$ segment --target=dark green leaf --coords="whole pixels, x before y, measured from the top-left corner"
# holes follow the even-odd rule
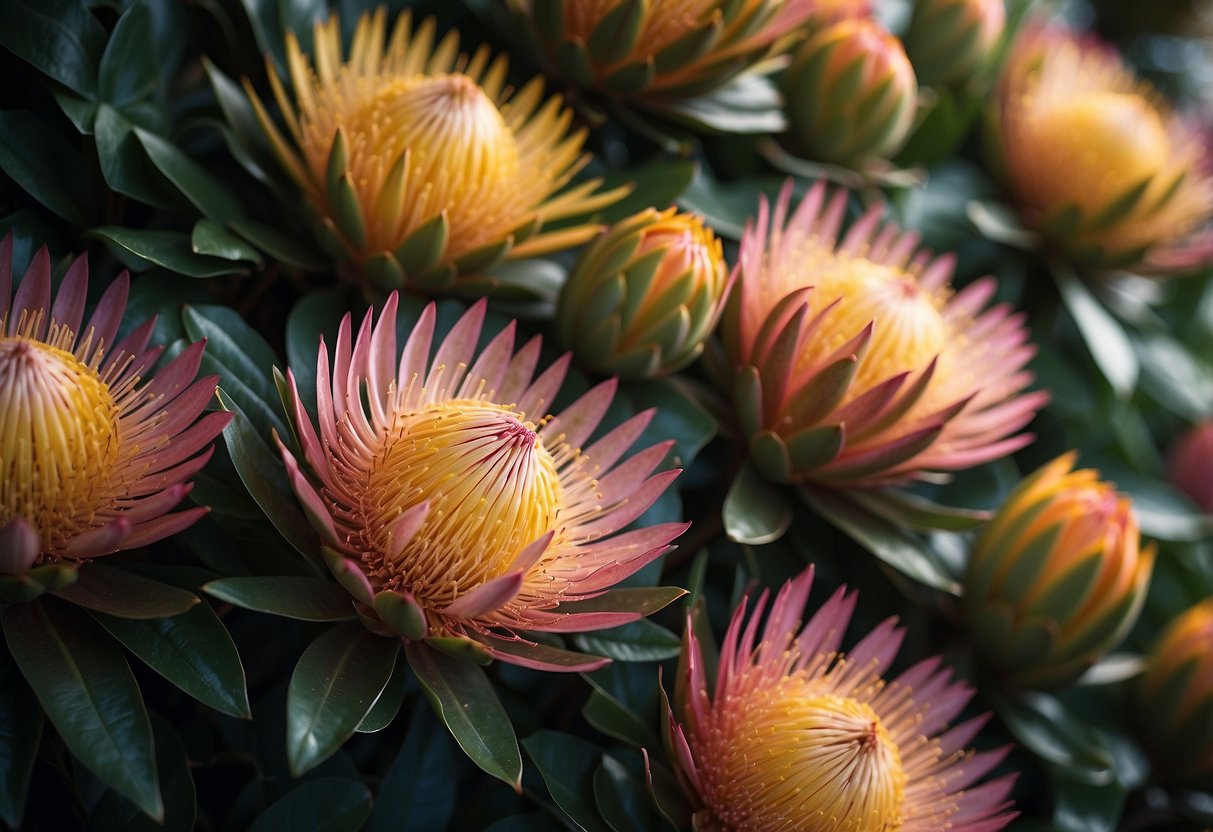
[[[82,567],[75,582],[54,591],[57,596],[79,606],[111,615],[136,619],[153,619],[182,614],[201,601],[194,593],[163,584],[102,563],[91,563]]]
[[[609,754],[604,754],[601,765],[593,775],[593,788],[598,810],[614,832],[644,832],[661,829],[662,825],[651,805],[646,784],[621,762]]]
[[[124,228],[119,226],[103,226],[90,230],[89,234],[105,241],[116,257],[133,270],[142,271],[153,265],[162,267],[188,277],[206,278],[224,275],[248,273],[246,269],[238,267],[228,260],[194,254],[189,235],[182,232]]]
[[[256,247],[212,220],[202,219],[195,223],[191,235],[191,248],[197,254],[216,257],[227,260],[251,262],[259,266],[263,264],[263,259]]]
[[[456,783],[451,774],[455,769],[455,748],[446,732],[428,709],[421,708],[414,713],[405,739],[394,761],[384,776],[371,820],[371,832],[397,832],[404,829],[446,829],[456,802]]]
[[[654,442],[670,439],[676,441],[671,453],[670,465],[680,467],[688,467],[699,452],[716,434],[718,427],[716,420],[696,401],[670,380],[629,383],[623,388],[623,392],[637,412],[649,408],[657,408],[656,414],[634,447],[643,448]]]
[[[355,614],[350,595],[339,585],[334,582],[306,576],[256,576],[227,578],[212,581],[203,586],[202,590],[211,596],[247,609],[306,621],[338,621],[352,619]]]
[[[30,63],[49,76],[84,96],[92,98],[97,86],[97,69],[105,43],[105,32],[85,4],[74,0],[7,0],[3,23],[0,27],[0,44]]]
[[[674,203],[690,185],[697,173],[698,163],[692,160],[676,159],[663,159],[657,162],[633,169],[614,172],[604,177],[603,190],[634,183],[634,190],[626,197],[603,211],[600,216],[604,222],[616,222],[652,206],[661,209]]]
[[[424,643],[412,642],[404,646],[409,663],[439,716],[469,758],[486,772],[516,789],[520,789],[522,765],[516,737],[511,723],[483,670],[471,662],[449,656],[430,647]]]
[[[316,373],[313,369],[316,365],[321,335],[323,334],[330,349],[341,319],[349,305],[348,289],[340,288],[306,294],[292,308],[287,321],[286,341],[287,363],[293,370],[301,399],[313,412],[316,399]]]
[[[42,732],[43,713],[34,694],[22,678],[15,662],[6,654],[0,657],[0,689],[5,692],[0,698],[0,818],[12,828],[20,828],[32,771]]]
[[[326,759],[353,734],[385,687],[392,673],[399,650],[399,641],[372,634],[358,623],[336,625],[313,641],[305,650],[292,674],[287,697],[287,752],[291,771],[297,777]]]
[[[642,619],[618,627],[586,633],[576,634],[573,638],[578,648],[588,653],[605,656],[622,661],[659,661],[677,656],[681,647],[681,639],[670,631],[646,619]]]
[[[97,110],[93,130],[101,171],[106,182],[114,191],[158,208],[173,210],[180,207],[180,197],[156,170],[148,158],[133,130],[133,125],[124,114],[107,104],[101,104]]]
[[[1054,801],[1053,828],[1056,832],[1107,832],[1118,827],[1125,799],[1125,789],[1116,782],[1099,785],[1076,782],[1065,777],[1064,772],[1058,771],[1052,779]]]
[[[173,144],[153,133],[136,127],[134,132],[151,162],[200,212],[210,219],[221,222],[238,218],[244,213],[238,200],[226,190],[219,179],[207,171]]]
[[[146,6],[136,2],[120,17],[110,36],[100,63],[98,91],[100,99],[119,108],[148,96],[155,87],[159,76],[156,55],[152,48],[151,19]]]
[[[175,617],[143,621],[134,621],[96,612],[92,615],[117,639],[155,671],[195,699],[230,716],[247,719],[251,717],[246,691],[244,670],[238,653],[225,627],[207,604],[203,603],[186,613]]]
[[[725,533],[735,542],[753,545],[760,545],[772,542],[782,537],[790,526],[793,514],[791,503],[783,490],[765,480],[750,462],[746,462],[729,488],[722,510]]]
[[[356,729],[358,733],[375,733],[388,727],[395,719],[403,702],[410,678],[406,661],[397,661],[388,682],[370,710]]]
[[[52,212],[74,225],[87,226],[94,211],[93,196],[83,159],[78,151],[34,113],[17,110],[0,110],[0,168],[31,196]]]
[[[1107,785],[1115,779],[1114,760],[1098,732],[1050,693],[1026,692],[1014,695],[1003,695],[991,687],[988,692],[1000,718],[1019,743],[1046,761],[1065,770],[1069,778],[1094,786]]]
[[[65,744],[91,771],[154,818],[165,817],[159,788],[151,727],[137,684],[119,648],[83,613],[51,598],[12,606],[3,610],[3,625],[7,646]]]
[[[278,832],[282,830],[308,830],[312,832],[357,832],[369,816],[372,808],[371,794],[364,784],[350,779],[335,777],[323,777],[301,783],[257,818],[249,828],[249,832]]]
[[[1123,327],[1098,301],[1076,275],[1061,265],[1053,265],[1053,276],[1066,307],[1078,328],[1096,365],[1118,395],[1126,398],[1132,394],[1137,382],[1139,367],[1137,356]]]
[[[594,792],[593,777],[602,759],[602,750],[597,745],[570,735],[548,730],[542,730],[523,740],[523,746],[541,774],[555,803],[585,832],[609,832],[597,812]]]
[[[166,810],[163,825],[140,813],[136,806],[113,790],[107,791],[90,818],[89,832],[191,832],[195,827],[197,810],[195,788],[186,751],[172,724],[163,718],[152,714],[158,772]]]

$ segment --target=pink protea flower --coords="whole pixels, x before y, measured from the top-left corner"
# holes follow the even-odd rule
[[[973,695],[973,689],[954,680],[937,657],[919,662],[889,682],[884,677],[905,635],[894,618],[886,619],[847,654],[839,650],[857,598],[841,586],[802,628],[800,622],[813,580],[812,566],[778,591],[760,640],[758,623],[769,597],[764,590],[747,621],[745,600],[734,612],[721,649],[714,685],[707,677],[701,647],[691,626],[687,626],[679,678],[667,736],[681,781],[697,807],[696,828],[707,831],[908,832],[990,832],[1004,828],[1016,815],[1008,798],[1014,776],[975,785],[1002,761],[1008,749],[976,753],[967,748],[987,719],[983,715],[948,728]]]
[[[603,665],[607,659],[564,653],[526,639],[527,631],[570,633],[610,627],[636,620],[653,609],[619,608],[602,597],[609,588],[664,553],[688,524],[672,523],[616,534],[645,511],[679,473],[675,470],[652,474],[673,443],[656,444],[615,465],[652,419],[652,410],[637,415],[586,447],[613,397],[615,380],[600,383],[555,417],[547,415],[569,365],[568,354],[534,379],[541,342],[535,337],[515,354],[513,322],[475,356],[486,308],[482,300],[466,312],[429,360],[435,317],[434,304],[427,306],[397,359],[396,332],[397,294],[391,294],[375,326],[369,311],[354,339],[348,314],[341,323],[332,359],[322,343],[317,368],[319,433],[302,406],[291,374],[292,415],[309,476],[285,447],[281,449],[293,488],[323,540],[330,566],[359,602],[369,625],[412,638],[455,637],[473,641],[504,661],[541,669],[584,670]],[[592,611],[578,610],[570,602],[598,599]]]
[[[847,193],[818,183],[792,213],[790,180],[771,210],[764,199],[756,223],[748,226],[741,242],[738,282],[724,320],[723,337],[734,371],[734,397],[755,463],[769,479],[839,488],[886,485],[920,478],[927,472],[959,470],[1001,457],[1030,443],[1031,435],[1016,434],[1048,399],[1045,392],[1023,393],[1033,376],[1024,369],[1033,352],[1022,315],[1004,305],[984,308],[996,289],[993,277],[983,278],[956,292],[949,285],[955,259],[918,250],[918,236],[882,219],[883,205],[873,206],[840,238]]]
[[[149,320],[115,345],[127,298],[129,281],[125,271],[107,288],[86,325],[82,326],[88,279],[87,257],[79,257],[70,265],[52,302],[50,258],[44,246],[36,255],[14,295],[12,288],[12,237],[0,241],[0,573],[20,576],[39,563],[80,561],[150,544],[188,527],[209,510],[201,506],[168,514],[193,488],[188,481],[210,458],[210,444],[227,423],[231,414],[213,413],[198,418],[216,390],[217,376],[195,380],[206,342],[194,342],[153,378],[142,378],[159,360],[163,347],[147,347],[156,321]]]

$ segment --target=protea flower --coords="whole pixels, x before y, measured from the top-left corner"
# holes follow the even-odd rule
[[[798,48],[783,80],[791,143],[803,154],[815,160],[857,166],[871,159],[889,156],[902,146],[913,124],[918,91],[914,70],[900,41],[869,17],[843,20],[817,32]]]
[[[643,100],[680,99],[713,92],[765,57],[779,54],[800,35],[798,30],[818,5],[812,0],[700,0],[691,3],[660,0],[506,0],[512,9],[528,18],[542,50],[546,50],[557,71],[570,85]]]
[[[668,738],[683,785],[697,808],[694,828],[714,832],[796,830],[854,832],[950,830],[957,832],[1003,829],[1015,816],[1008,798],[1014,777],[1005,777],[977,785],[1004,757],[1007,749],[976,753],[967,748],[987,718],[976,717],[949,728],[974,693],[933,658],[917,663],[893,679],[884,679],[905,635],[894,618],[886,620],[847,653],[839,651],[857,596],[841,587],[803,626],[799,625],[814,574],[811,567],[778,591],[760,639],[757,626],[768,596],[764,591],[747,623],[745,601],[735,611],[721,648],[715,680],[707,678],[700,642],[688,625]]]
[[[341,323],[332,359],[322,343],[316,370],[318,434],[289,375],[294,423],[307,473],[285,447],[280,448],[293,488],[323,540],[331,569],[355,597],[370,627],[414,639],[455,637],[473,641],[506,662],[547,669],[586,670],[607,662],[595,656],[556,665],[548,659],[553,650],[525,638],[529,631],[569,633],[615,626],[641,618],[641,612],[599,601],[592,612],[577,611],[574,602],[594,599],[668,550],[687,524],[672,523],[615,534],[645,511],[679,473],[675,470],[652,474],[673,443],[656,444],[615,465],[648,424],[654,412],[645,411],[587,445],[613,397],[616,381],[602,382],[554,417],[548,415],[570,362],[567,355],[533,379],[541,342],[535,337],[515,354],[512,322],[476,356],[486,306],[482,300],[465,313],[429,360],[436,308],[427,306],[398,357],[396,346],[397,293],[391,293],[375,326],[369,310],[354,340],[348,314]]]
[[[790,217],[791,181],[770,211],[764,199],[756,224],[747,228],[741,243],[738,283],[722,325],[726,347],[734,368],[734,398],[755,464],[771,480],[841,488],[882,485],[918,479],[927,472],[957,470],[999,458],[1031,442],[1030,435],[1016,435],[1048,397],[1042,392],[1023,394],[1032,377],[1024,368],[1032,353],[1022,316],[1002,305],[982,310],[996,288],[993,278],[983,278],[954,293],[948,284],[954,259],[917,251],[917,236],[880,219],[883,206],[874,206],[839,240],[847,193],[840,190],[829,196],[823,183],[816,184]]]
[[[195,380],[206,343],[194,342],[161,371],[145,379],[164,349],[147,347],[156,321],[148,321],[115,344],[127,299],[128,277],[125,271],[106,289],[86,325],[82,325],[88,279],[87,257],[74,259],[52,300],[50,259],[45,246],[36,254],[14,295],[12,288],[12,236],[0,241],[0,574],[21,575],[42,564],[77,564],[89,559],[150,544],[188,527],[208,510],[201,506],[169,514],[191,490],[189,479],[209,460],[211,443],[227,423],[230,413],[200,414],[216,392],[217,376]]]
[[[1079,264],[1095,268],[1120,267],[1155,273],[1183,271],[1208,264],[1213,256],[1213,231],[1206,226],[1213,213],[1213,179],[1206,142],[1198,127],[1173,112],[1167,102],[1147,83],[1137,80],[1113,50],[1091,40],[1060,29],[1033,28],[1021,37],[1009,58],[1001,84],[997,156],[1011,192],[1025,221]]]
[[[721,313],[729,274],[720,242],[698,215],[667,210],[647,209],[614,225],[586,249],[562,290],[556,320],[562,343],[573,350],[579,362],[601,372],[628,377],[648,378],[673,372],[692,362],[700,354]]]
[[[1006,23],[1005,0],[920,0],[914,3],[910,24],[904,38],[905,47],[918,79],[924,86],[961,86],[987,69],[1004,34]]]
[[[1150,654],[1148,667],[1141,684],[1140,707],[1135,712],[1138,732],[1167,780],[1180,784],[1201,787],[1213,782],[1213,650],[1213,598],[1209,598],[1189,609],[1171,622]]]
[[[244,85],[280,161],[316,211],[319,232],[334,254],[377,285],[449,288],[462,275],[476,274],[504,257],[519,258],[545,254],[582,243],[599,231],[594,224],[575,224],[544,232],[544,224],[587,214],[619,199],[625,188],[596,194],[600,180],[587,181],[558,193],[590,159],[581,151],[586,131],[570,131],[571,111],[562,107],[559,95],[544,100],[542,79],[535,78],[516,91],[506,85],[506,56],[491,60],[486,46],[469,56],[458,52],[458,33],[451,31],[435,46],[435,22],[430,18],[414,30],[408,11],[399,18],[385,47],[386,11],[360,17],[348,58],[343,59],[338,18],[316,24],[314,66],[303,56],[295,35],[287,33],[287,61],[295,97],[293,104],[270,62],[266,61],[271,85],[289,131],[289,141],[280,134],[248,80]]]
[[[1213,514],[1213,428],[1213,422],[1206,422],[1192,428],[1182,435],[1171,449],[1168,458],[1168,465],[1171,482],[1190,497],[1194,503],[1207,513]]]
[[[867,0],[813,0],[811,13],[805,28],[814,31],[842,20],[871,17],[873,12],[872,3]]]
[[[971,552],[964,588],[967,615],[979,657],[1014,684],[1031,688],[1059,687],[1073,681],[1120,641],[1137,619],[1149,583],[1155,556],[1153,545],[1141,548],[1137,522],[1130,503],[1092,469],[1072,470],[1076,455],[1071,451],[1041,468],[1019,484],[981,533]]]

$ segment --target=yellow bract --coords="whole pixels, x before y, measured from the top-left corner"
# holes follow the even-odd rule
[[[80,362],[72,353],[38,340],[19,336],[0,338],[0,438],[0,528],[16,516],[22,516],[40,536],[45,552],[90,525],[96,510],[108,505],[111,481],[120,450],[118,410],[111,392],[96,370]]]

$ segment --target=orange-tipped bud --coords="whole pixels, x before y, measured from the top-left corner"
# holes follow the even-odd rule
[[[966,610],[979,657],[1014,684],[1029,688],[1060,687],[1073,681],[1118,643],[1139,615],[1154,563],[1154,546],[1141,548],[1137,521],[1129,499],[1119,494],[1092,469],[1072,470],[1076,454],[1065,454],[1022,481],[985,528],[972,549],[965,585]]]
[[[1005,0],[918,0],[914,5],[910,25],[904,37],[905,46],[919,81],[925,86],[961,86],[987,69],[1003,36],[1006,25]]]

